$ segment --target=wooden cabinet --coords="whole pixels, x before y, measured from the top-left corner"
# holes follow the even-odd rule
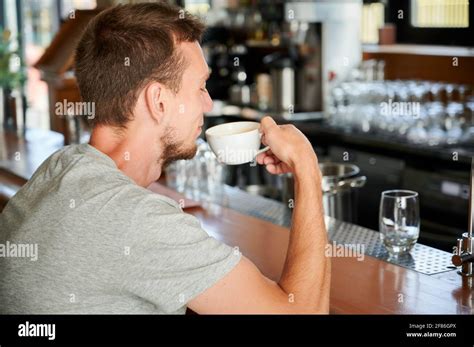
[[[474,53],[472,49],[467,47],[430,46],[422,45],[410,45],[396,44],[398,45],[375,46],[365,46],[363,50],[363,60],[372,59],[385,60],[385,79],[389,80],[402,79],[402,80],[413,79],[465,84],[473,84],[474,78]]]

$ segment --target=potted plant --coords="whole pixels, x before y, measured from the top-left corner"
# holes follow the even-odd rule
[[[26,75],[24,71],[24,67],[21,61],[17,48],[11,38],[11,33],[8,29],[0,30],[2,34],[0,42],[0,88],[2,89],[3,99],[3,110],[0,108],[0,112],[3,111],[4,128],[16,130],[17,126],[16,121],[16,101],[12,92],[17,88],[23,86],[26,79]]]

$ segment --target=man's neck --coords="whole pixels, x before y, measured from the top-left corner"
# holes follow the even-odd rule
[[[148,136],[138,136],[138,134],[133,134],[133,130],[125,129],[126,134],[119,136],[113,128],[105,126],[101,126],[93,128],[89,144],[110,157],[115,163],[118,169],[140,186],[147,187],[156,180],[158,179],[161,174],[162,165],[156,152],[158,144],[153,142],[151,145]]]

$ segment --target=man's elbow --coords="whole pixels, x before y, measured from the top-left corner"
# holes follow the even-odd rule
[[[290,304],[289,308],[288,313],[293,314],[305,314],[309,315],[318,314],[320,315],[325,314],[329,314],[329,299],[317,304],[311,303],[294,303]]]
[[[313,315],[325,315],[329,314],[329,309],[327,308],[316,308],[300,307],[296,307],[292,306],[286,313],[290,314],[294,314]]]
[[[327,314],[325,315],[329,314],[329,304],[327,304],[321,307],[316,308],[313,313],[314,314]]]
[[[284,293],[283,298],[284,296],[286,302],[280,302],[281,307],[285,307],[282,309],[291,314],[329,314],[329,292],[325,291],[318,297],[312,297],[307,300],[298,300],[296,296],[292,294],[288,294],[277,284],[280,290]]]
[[[304,312],[304,314],[317,314],[321,315],[325,314],[325,315],[329,314],[329,304],[325,304],[325,305],[308,308],[304,309],[308,312]]]

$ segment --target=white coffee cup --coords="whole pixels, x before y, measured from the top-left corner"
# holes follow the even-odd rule
[[[207,129],[205,133],[209,146],[216,156],[219,162],[230,165],[237,165],[252,162],[258,154],[269,149],[269,146],[259,150],[261,143],[261,134],[259,130],[259,122],[241,121],[222,124]]]

